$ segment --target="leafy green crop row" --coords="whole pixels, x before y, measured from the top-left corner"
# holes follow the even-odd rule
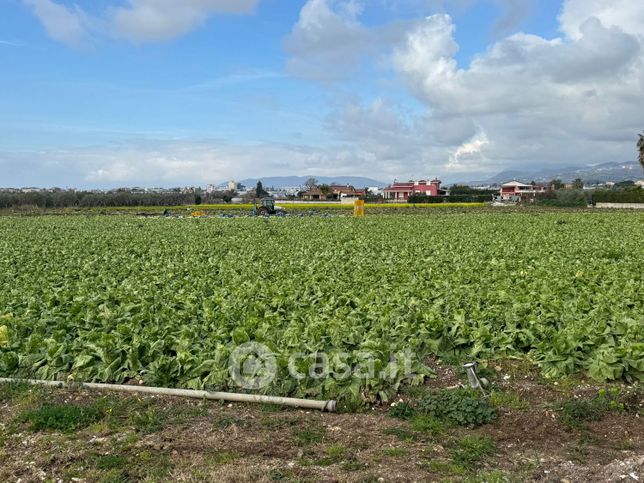
[[[288,359],[293,353],[346,352],[353,365],[367,352],[374,354],[376,369],[385,367],[392,354],[409,349],[421,359],[430,354],[477,358],[526,357],[540,366],[547,377],[583,370],[598,380],[644,378],[643,215],[623,213],[548,213],[542,214],[436,213],[425,215],[316,219],[140,219],[132,217],[0,217],[0,328],[0,371],[0,375],[120,382],[140,377],[148,384],[197,388],[235,389],[225,362],[237,343],[250,339],[266,345],[277,354],[278,376],[264,391],[272,394],[353,399],[394,392],[404,376],[359,378],[295,379],[288,376]]]

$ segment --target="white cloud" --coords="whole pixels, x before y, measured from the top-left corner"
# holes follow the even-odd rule
[[[204,184],[231,179],[242,179],[250,175],[293,174],[330,176],[353,175],[364,173],[377,177],[383,173],[374,169],[372,156],[353,146],[340,144],[323,148],[293,144],[231,144],[216,140],[187,140],[149,139],[145,141],[134,141],[74,148],[45,150],[29,152],[0,152],[0,170],[4,173],[2,181],[4,186],[22,186],[26,184],[40,186],[112,187],[121,185],[172,186],[191,184]]]
[[[469,141],[462,143],[449,157],[449,161],[445,167],[453,172],[468,172],[475,171],[480,164],[485,161],[483,157],[483,148],[490,143],[485,133],[480,133]]]
[[[533,163],[550,162],[568,162],[572,164],[592,161],[623,160],[633,133],[638,130],[644,108],[644,58],[642,54],[642,40],[627,31],[616,25],[607,26],[586,10],[583,17],[576,22],[568,15],[570,25],[577,24],[578,34],[570,39],[546,39],[533,35],[517,34],[501,40],[475,59],[467,69],[459,68],[454,58],[456,46],[453,36],[455,26],[447,15],[430,16],[409,33],[405,47],[397,51],[395,61],[397,68],[419,98],[427,104],[434,116],[467,116],[478,126],[490,141],[482,150],[490,158]],[[631,2],[631,13],[636,16],[644,9],[644,3]]]
[[[23,0],[24,4],[29,7],[40,20],[48,34],[52,39],[74,48],[86,48],[91,45],[91,40],[87,28],[88,20],[88,16],[77,6],[70,8],[50,0]]]
[[[478,5],[489,8],[494,7],[499,13],[498,18],[491,27],[491,32],[497,37],[511,33],[527,18],[537,9],[539,0],[380,0],[390,11],[408,16],[414,15],[419,16],[425,16],[437,13],[447,13],[458,16]]]
[[[299,19],[284,42],[285,49],[289,55],[287,62],[287,69],[292,75],[306,79],[328,83],[348,79],[368,62],[378,63],[389,56],[393,47],[404,40],[410,21],[394,21],[371,27],[367,27],[361,23],[360,19],[369,2],[354,0],[307,0],[300,13]]]
[[[456,117],[449,119],[436,119],[405,109],[399,105],[378,97],[370,103],[364,104],[358,101],[353,101],[331,113],[328,122],[328,127],[336,136],[361,154],[361,158],[370,160],[369,172],[378,173],[381,179],[388,179],[415,176],[428,177],[443,174],[448,170],[454,173],[467,170],[474,172],[480,171],[479,166],[473,166],[469,162],[486,142],[484,135],[477,135],[476,128],[469,120]],[[460,142],[463,138],[471,141],[460,146],[453,145]]]
[[[148,42],[168,40],[181,36],[202,25],[211,15],[220,14],[245,14],[253,12],[260,0],[129,0],[130,5],[123,7],[115,7],[109,10],[107,15],[113,34],[119,37],[135,42]]]
[[[641,130],[644,101],[644,0],[565,0],[559,20],[562,36],[554,39],[519,32],[497,40],[464,67],[457,62],[456,26],[449,15],[438,14],[414,21],[367,26],[360,20],[368,3],[346,0],[307,0],[285,44],[290,72],[308,79],[336,82],[353,74],[363,61],[382,66],[381,58],[392,52],[389,66],[425,109],[406,109],[403,95],[396,103],[376,93],[375,100],[352,99],[335,107],[325,126],[338,142],[324,148],[301,145],[272,144],[234,145],[218,142],[161,141],[32,154],[29,159],[49,160],[65,172],[79,172],[82,182],[110,184],[196,182],[241,177],[248,173],[354,174],[364,172],[385,180],[395,177],[495,172],[507,168],[581,164],[634,159],[633,135]],[[210,14],[251,12],[259,0],[243,2],[129,0],[128,6],[112,8],[102,16],[110,33],[136,42],[169,39],[200,25]],[[97,24],[83,20],[83,12],[59,6],[53,10],[60,23],[74,25],[69,16],[79,19],[78,29],[98,29]],[[490,0],[508,4],[508,25],[514,25],[530,2],[518,0],[515,12],[511,0]],[[26,174],[30,164],[22,154],[4,153],[5,162]],[[68,30],[53,30],[70,44],[82,37],[60,34]],[[57,5],[50,0],[23,0],[31,5]],[[168,15],[178,20],[167,24]],[[445,0],[452,5],[460,0]]]
[[[341,140],[353,146],[371,160],[372,164],[369,169],[372,172],[397,172],[406,166],[413,170],[413,166],[417,166],[423,161],[417,157],[419,150],[419,134],[416,119],[412,114],[402,111],[395,105],[382,99],[377,99],[367,105],[355,101],[339,108],[329,116],[327,127]]]
[[[30,7],[43,24],[51,38],[73,47],[86,46],[93,35],[106,35],[138,43],[161,41],[175,38],[185,34],[205,23],[210,16],[221,14],[248,14],[254,11],[260,0],[128,0],[126,5],[111,6],[99,16],[91,16],[77,6],[69,8],[52,0],[23,0],[24,4]]]
[[[550,39],[523,33],[514,34],[496,42],[464,68],[459,66],[456,57],[459,47],[454,37],[456,27],[448,14],[436,14],[415,23],[406,33],[404,43],[394,46],[393,65],[410,90],[427,107],[426,115],[410,115],[382,98],[365,105],[353,101],[334,112],[328,126],[345,142],[354,144],[377,162],[384,160],[406,173],[441,166],[446,172],[475,171],[491,172],[508,167],[594,163],[633,159],[633,134],[641,129],[641,114],[644,110],[644,39],[634,26],[644,13],[644,1],[618,1],[628,14],[616,13],[611,0],[587,2],[567,0],[561,18],[561,31],[570,32],[566,37]],[[580,9],[582,4],[591,8]]]
[[[616,27],[627,33],[640,36],[644,36],[644,2],[637,0],[566,0],[559,19],[562,31],[569,37],[576,40],[582,37],[581,26],[590,18],[597,18],[606,27]]]
[[[346,76],[360,62],[362,55],[373,47],[373,32],[361,25],[358,18],[362,12],[362,4],[353,1],[327,0],[308,0],[301,10],[299,19],[285,43],[285,47],[290,56],[287,66],[290,72],[300,77],[328,81]]]
[[[628,160],[633,158],[633,136],[640,128],[644,109],[644,34],[640,28],[644,23],[644,3],[637,0],[566,0],[560,17],[561,29],[566,35],[560,38],[546,38],[525,33],[517,33],[498,40],[474,58],[469,66],[461,67],[455,58],[460,48],[455,39],[456,26],[448,14],[435,14],[412,23],[398,23],[396,33],[379,45],[369,41],[393,24],[368,28],[360,22],[360,17],[340,14],[341,1],[308,0],[288,41],[296,44],[300,50],[288,49],[298,74],[318,80],[336,80],[348,72],[367,56],[376,57],[393,48],[392,67],[426,109],[425,114],[411,113],[395,103],[379,97],[372,101],[351,100],[333,111],[327,124],[336,137],[357,150],[364,159],[371,159],[375,171],[402,177],[411,174],[477,172],[490,174],[508,168],[566,165]],[[532,6],[529,0],[488,0],[505,6],[507,19],[499,21],[498,30],[511,29]],[[468,7],[479,1],[428,1],[425,5],[432,8]],[[415,0],[404,0],[390,4],[409,3]]]

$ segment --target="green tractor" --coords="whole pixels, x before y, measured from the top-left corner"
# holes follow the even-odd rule
[[[268,197],[258,200],[256,199],[254,203],[253,214],[255,216],[265,216],[281,214],[285,214],[285,210],[283,208],[275,206],[275,202],[273,198]]]

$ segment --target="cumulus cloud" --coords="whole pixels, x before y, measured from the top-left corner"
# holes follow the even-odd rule
[[[373,169],[373,156],[355,146],[341,143],[325,147],[318,147],[294,144],[267,143],[243,145],[227,143],[219,140],[206,140],[184,139],[180,140],[148,139],[144,141],[125,141],[116,143],[64,149],[56,149],[27,152],[0,151],[0,170],[3,174],[2,182],[4,186],[22,186],[26,184],[40,186],[112,187],[121,185],[166,186],[204,184],[231,179],[243,179],[251,173],[262,175],[297,173],[303,175],[336,176],[369,173],[377,177],[383,173]]]
[[[138,42],[147,42],[167,40],[181,36],[201,25],[213,14],[243,14],[252,13],[260,0],[129,0],[129,6],[111,8],[108,12],[107,16],[114,34],[127,40]]]
[[[78,6],[67,7],[52,0],[22,0],[30,8],[43,24],[50,37],[69,46],[76,47],[87,45],[93,35],[106,35],[137,43],[160,41],[172,39],[185,34],[205,23],[210,16],[220,14],[248,14],[254,11],[260,0],[127,0],[126,5],[110,6],[99,16],[91,16]]]
[[[42,23],[46,31],[51,38],[68,46],[76,48],[87,48],[91,43],[91,39],[88,31],[89,17],[78,6],[68,7],[50,0],[23,0],[24,4],[29,7]]]
[[[446,173],[469,172],[494,172],[508,167],[595,163],[633,159],[632,134],[641,129],[641,114],[644,110],[644,37],[636,25],[644,25],[644,2],[619,0],[617,5],[611,0],[566,0],[560,17],[562,38],[546,38],[526,33],[516,33],[496,41],[464,67],[455,60],[459,49],[454,33],[457,27],[448,14],[435,14],[409,25],[402,40],[393,44],[392,64],[395,71],[425,108],[425,114],[410,113],[386,99],[378,98],[374,101],[352,101],[332,113],[328,126],[338,137],[372,158],[375,166],[383,172],[390,171],[382,163],[391,163],[393,169],[408,168],[401,173],[429,173],[441,168]],[[367,37],[372,29],[352,24],[353,29]]]
[[[434,115],[469,117],[484,133],[488,141],[481,151],[490,158],[537,163],[567,161],[573,163],[624,159],[627,144],[639,126],[644,106],[642,38],[630,32],[630,21],[622,28],[614,18],[606,25],[600,20],[607,9],[599,8],[597,17],[586,9],[580,17],[573,18],[569,5],[578,2],[571,0],[563,11],[567,22],[561,28],[570,32],[570,38],[545,39],[535,35],[515,34],[496,43],[486,52],[475,58],[468,68],[459,68],[454,57],[457,47],[453,36],[455,27],[448,15],[434,15],[421,22],[408,34],[406,45],[395,53],[395,65],[412,90],[431,110]],[[644,11],[644,4],[630,1],[631,13],[635,16]],[[601,8],[613,3],[594,1]]]
[[[473,172],[491,173],[508,167],[594,163],[632,159],[632,133],[639,131],[644,106],[644,2],[633,0],[565,0],[559,20],[563,37],[547,38],[520,32],[498,39],[463,68],[457,60],[459,46],[455,39],[456,25],[449,15],[441,12],[413,22],[368,27],[362,23],[359,15],[343,13],[341,0],[308,0],[287,43],[291,67],[297,74],[318,80],[341,79],[365,58],[393,50],[390,64],[409,90],[425,107],[425,113],[411,112],[381,97],[371,101],[354,99],[335,109],[328,118],[327,127],[337,138],[359,150],[363,157],[371,159],[375,170],[396,175]],[[387,2],[392,9],[405,5],[440,10],[467,8],[480,1],[501,5],[503,13],[495,26],[496,34],[513,30],[535,6],[532,0],[402,0]],[[385,43],[377,44],[372,40],[387,29],[396,33],[388,36]]]
[[[605,28],[616,27],[624,32],[641,37],[644,36],[644,3],[638,0],[566,0],[559,18],[561,29],[569,38],[577,40],[583,36],[582,27],[589,18],[597,18]]]
[[[338,108],[329,115],[327,126],[336,136],[361,154],[361,158],[370,160],[369,172],[376,173],[383,179],[410,176],[431,177],[445,173],[446,169],[453,173],[464,171],[476,172],[481,171],[479,165],[472,165],[471,161],[479,157],[480,149],[487,141],[484,135],[477,134],[477,128],[470,120],[457,117],[439,119],[410,110],[383,98],[378,98],[371,102],[365,103],[355,100]],[[468,142],[461,141],[468,138]]]
[[[445,12],[415,20],[368,27],[361,19],[370,2],[351,0],[307,0],[285,44],[290,72],[301,77],[326,82],[346,79],[364,62],[388,66],[420,104],[422,111],[399,95],[397,102],[376,94],[375,99],[355,98],[335,105],[325,125],[336,141],[324,148],[303,145],[263,144],[244,146],[211,141],[197,142],[162,141],[39,153],[0,153],[0,162],[17,171],[28,169],[30,159],[72,172],[82,173],[82,183],[125,183],[165,184],[180,180],[195,182],[240,177],[251,171],[260,173],[345,174],[368,173],[383,179],[408,176],[448,175],[452,173],[490,173],[510,167],[593,163],[634,159],[633,135],[641,129],[644,102],[644,2],[637,0],[565,0],[559,17],[560,37],[548,38],[523,32],[502,36],[465,66],[457,61],[456,23]],[[249,13],[260,0],[230,1],[129,0],[125,6],[113,7],[100,16],[103,27],[76,8],[64,7],[51,0],[23,0],[40,16],[49,18],[51,36],[70,44],[86,41],[85,32],[101,30],[135,42],[161,40],[179,35],[203,23],[212,13]],[[497,27],[499,32],[512,31],[530,6],[528,0],[484,0],[504,4],[506,10]],[[433,8],[473,5],[478,0],[404,0],[433,3]],[[389,52],[390,63],[379,62]],[[168,15],[177,20],[168,25]]]
[[[381,0],[388,9],[395,13],[429,15],[437,13],[447,13],[459,15],[479,4],[489,7],[495,6],[500,12],[497,20],[491,27],[492,34],[497,37],[511,33],[527,18],[534,12],[538,5],[538,0]]]
[[[360,18],[369,3],[357,0],[307,0],[300,12],[299,19],[283,43],[288,54],[287,69],[292,75],[306,79],[328,83],[349,78],[368,60],[376,59],[376,62],[388,55],[393,47],[404,40],[410,21],[395,21],[372,27],[366,27],[361,23]]]
[[[471,113],[513,112],[522,107],[530,108],[551,101],[570,101],[572,96],[585,98],[589,87],[610,87],[596,84],[603,79],[626,80],[641,55],[641,46],[637,38],[615,27],[605,28],[597,18],[587,19],[580,27],[582,35],[577,41],[567,42],[560,39],[548,40],[534,35],[516,34],[496,43],[485,53],[478,56],[467,69],[459,69],[454,56],[458,48],[453,36],[455,27],[448,15],[434,15],[422,22],[408,34],[406,46],[398,50],[395,56],[396,67],[407,79],[417,95],[435,108]],[[565,87],[580,87],[579,92]]]
[[[480,133],[470,140],[463,143],[452,152],[449,157],[449,161],[445,167],[452,172],[469,172],[476,171],[476,168],[486,161],[483,152],[483,148],[490,143],[485,133]]]
[[[346,1],[326,0],[308,0],[301,10],[298,21],[285,41],[285,47],[290,56],[287,65],[289,72],[301,77],[326,81],[344,77],[368,50],[372,48],[373,32],[361,25],[358,19],[364,5],[353,0]]]
[[[417,158],[418,153],[422,151],[419,145],[419,127],[413,115],[401,111],[398,106],[383,99],[377,99],[366,105],[357,100],[340,107],[330,114],[327,124],[327,128],[348,145],[354,146],[356,151],[362,153],[360,157],[370,160],[369,173],[383,173],[383,179],[396,176],[402,169],[423,170],[420,166],[424,160]]]

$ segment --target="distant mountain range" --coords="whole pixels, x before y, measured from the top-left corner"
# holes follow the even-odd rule
[[[333,177],[317,176],[278,176],[272,177],[252,178],[241,180],[240,183],[249,188],[254,187],[260,180],[265,188],[278,188],[299,187],[304,185],[309,178],[315,178],[319,184],[340,184],[344,185],[348,184],[357,188],[372,187],[384,188],[389,184],[366,177],[352,176],[337,176]]]
[[[467,184],[501,184],[510,181],[515,180],[527,183],[532,181],[539,182],[547,182],[554,179],[560,179],[564,182],[571,182],[579,177],[586,183],[601,182],[605,182],[609,181],[616,182],[642,179],[643,175],[642,168],[640,164],[636,162],[609,162],[593,166],[558,168],[548,168],[540,170],[512,170],[504,171],[492,177],[482,181],[472,181]]]
[[[564,182],[571,182],[580,177],[585,183],[604,182],[610,181],[615,182],[643,179],[644,175],[640,164],[636,162],[608,162],[603,164],[560,168],[546,168],[534,170],[509,170],[501,172],[496,175],[484,180],[468,181],[462,183],[473,185],[489,185],[500,184],[514,180],[528,183],[532,181],[539,182],[547,182],[554,179],[560,179]],[[357,188],[370,187],[384,188],[390,184],[372,178],[356,176],[271,176],[273,177],[252,178],[241,180],[240,183],[249,188],[254,187],[260,179],[265,188],[286,188],[303,186],[309,178],[313,177],[321,184],[348,184]]]

